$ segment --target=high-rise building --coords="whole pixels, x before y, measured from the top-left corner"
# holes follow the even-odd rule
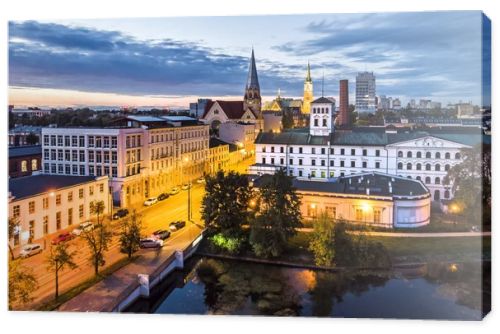
[[[306,80],[305,78],[304,87],[304,91],[302,109],[302,113],[306,114],[310,114],[311,103],[313,100],[313,83],[311,78],[310,69],[310,65],[308,61]]]
[[[248,74],[244,97],[244,110],[250,109],[256,114],[260,115],[261,107],[261,98],[260,87],[257,72],[255,58],[254,54],[254,50],[252,49],[251,57],[250,61]]]
[[[373,72],[360,72],[356,77],[356,111],[361,113],[368,112],[372,112],[372,113],[376,111],[376,98],[375,93],[376,89],[375,82],[375,77]]]
[[[349,106],[349,101],[348,80],[346,79],[342,79],[344,80],[340,80],[339,87],[340,85],[339,92],[339,108],[338,125],[342,127],[349,126],[350,122],[348,110]]]

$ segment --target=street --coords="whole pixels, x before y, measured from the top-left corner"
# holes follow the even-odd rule
[[[168,229],[170,222],[180,220],[187,221],[187,210],[188,190],[182,190],[178,194],[171,196],[167,199],[149,207],[143,207],[137,210],[142,222],[144,236],[149,236],[153,232],[159,229]],[[59,290],[60,294],[94,276],[94,271],[91,261],[87,243],[80,236],[68,242],[70,251],[77,251],[74,260],[78,267],[72,270],[66,269],[59,273]],[[199,233],[201,224],[200,213],[201,203],[204,192],[204,184],[194,183],[191,190],[192,216],[192,222],[187,222],[186,227],[171,234],[170,238],[166,239],[162,252],[173,252],[187,241],[195,238]],[[48,249],[41,253],[23,260],[23,265],[32,268],[38,283],[38,288],[33,295],[34,299],[31,305],[25,305],[27,309],[33,306],[52,299],[55,292],[55,274],[47,269],[47,263]],[[105,255],[105,265],[100,270],[107,268],[127,256],[120,252],[119,238],[118,233],[120,232],[119,219],[111,222],[114,235],[109,248]],[[233,169],[243,173],[252,162],[250,158],[236,165]],[[135,255],[145,255],[156,252],[154,249],[141,249]],[[105,220],[105,224],[110,224],[109,220]],[[62,232],[57,232],[51,238]]]

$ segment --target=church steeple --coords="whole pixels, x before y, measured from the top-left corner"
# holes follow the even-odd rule
[[[302,113],[307,114],[311,113],[310,112],[311,103],[313,100],[313,83],[312,81],[309,62],[308,61],[307,67],[306,80],[305,78],[304,85],[304,91],[302,109]]]
[[[254,51],[252,47],[251,59],[250,60],[248,75],[245,89],[244,102],[244,108],[247,109],[249,108],[256,112],[260,113],[261,107],[261,102],[260,87],[258,79],[256,64],[255,60]]]

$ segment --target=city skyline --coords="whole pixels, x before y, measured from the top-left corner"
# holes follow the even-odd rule
[[[338,97],[338,80],[349,79],[352,102],[355,75],[365,70],[374,72],[377,80],[377,95],[397,96],[406,104],[411,99],[429,98],[443,103],[465,101],[481,104],[481,54],[477,51],[481,42],[481,30],[463,23],[481,19],[481,12],[429,12],[425,13],[292,15],[284,16],[205,17],[81,20],[9,22],[9,102],[16,105],[67,106],[141,106],[186,107],[198,97],[239,99],[243,94],[250,50],[254,46],[264,101],[272,99],[279,88],[284,96],[301,97],[308,60],[311,64],[312,79],[315,83],[315,97],[320,95],[320,79],[325,72],[325,95]],[[407,25],[408,19],[419,23],[412,26]],[[434,34],[432,40],[426,40],[430,33]],[[461,40],[471,41],[464,46]],[[262,31],[273,31],[263,36]],[[294,32],[292,41],[289,32]],[[235,29],[225,29],[228,25]]]

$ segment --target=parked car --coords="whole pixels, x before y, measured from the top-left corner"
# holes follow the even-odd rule
[[[175,187],[171,189],[170,194],[170,195],[174,195],[178,194],[180,190],[179,189],[178,187]]]
[[[175,221],[170,223],[169,228],[172,231],[176,231],[182,229],[184,226],[185,228],[186,222],[184,221]]]
[[[69,233],[64,233],[60,234],[50,242],[54,245],[58,245],[59,243],[68,241],[73,239],[74,237],[75,236]]]
[[[170,231],[166,230],[158,230],[154,232],[153,232],[152,236],[158,239],[164,240],[170,237]]]
[[[85,231],[90,231],[94,229],[94,225],[89,221],[85,221],[87,222],[82,223],[76,228],[71,232],[74,236],[79,236]]]
[[[158,201],[156,197],[150,197],[152,198],[148,198],[144,203],[144,206],[151,206],[157,203]]]
[[[163,247],[163,241],[162,239],[150,238],[144,238],[140,240],[140,247],[143,248],[159,248]]]
[[[198,184],[205,183],[205,177],[199,177],[201,178],[197,179],[197,181],[196,181]]]
[[[23,246],[21,250],[19,255],[21,258],[25,258],[41,253],[43,249],[42,249],[41,245],[37,244],[28,244],[24,246]]]
[[[182,186],[182,190],[186,190],[190,188],[191,188],[191,184],[190,183],[188,184],[183,184]]]
[[[128,215],[129,213],[128,209],[118,209],[113,215],[113,219],[119,219],[124,217]]]
[[[168,198],[169,196],[169,194],[167,193],[163,193],[158,196],[158,201],[162,201]]]

